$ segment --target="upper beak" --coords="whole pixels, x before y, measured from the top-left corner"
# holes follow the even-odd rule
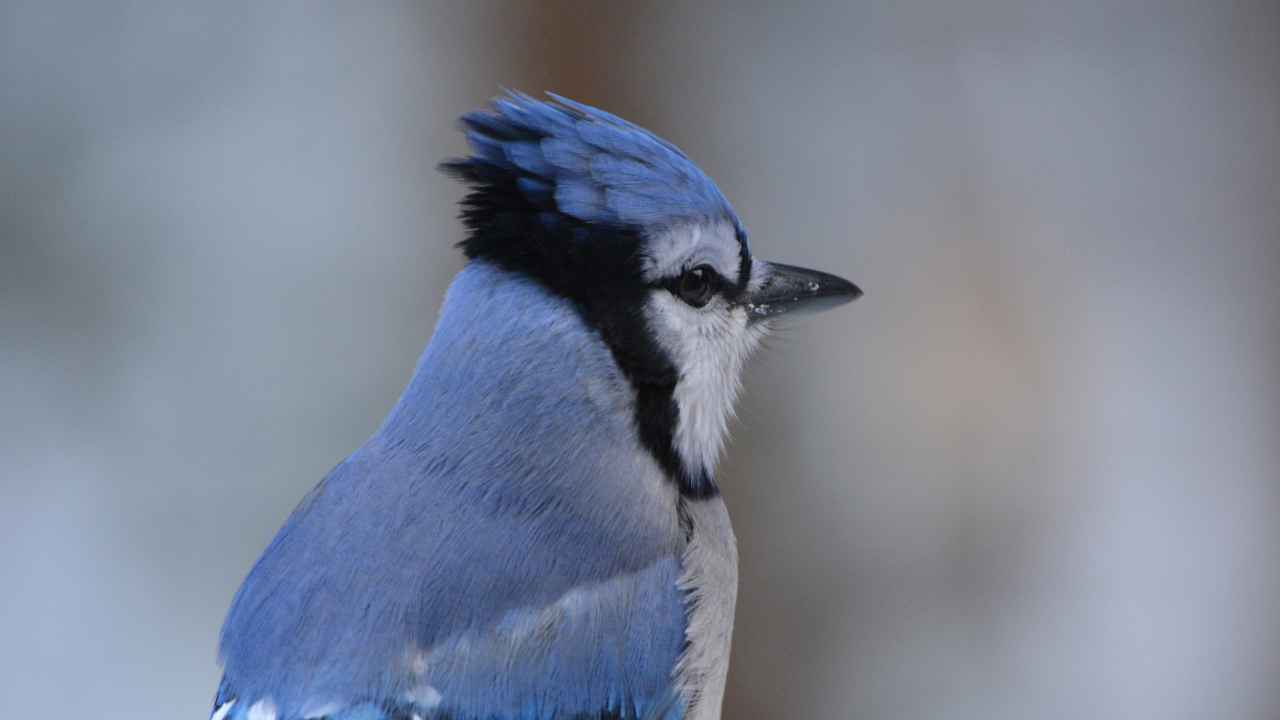
[[[755,322],[789,312],[800,311],[819,311],[847,303],[861,296],[863,292],[852,283],[842,278],[824,272],[777,263],[758,261],[753,262],[752,274],[761,276],[762,280],[758,282],[753,281],[746,294],[745,300],[750,322]]]

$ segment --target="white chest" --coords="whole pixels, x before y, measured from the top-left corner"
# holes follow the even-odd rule
[[[676,668],[677,685],[689,708],[688,720],[719,720],[729,662],[737,590],[738,566],[736,542],[723,499],[716,498],[687,502],[687,516],[692,523],[692,535],[683,555],[683,571],[678,586],[686,595],[689,610],[686,631],[687,647]]]

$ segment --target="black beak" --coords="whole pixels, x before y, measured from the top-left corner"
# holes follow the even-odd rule
[[[799,311],[811,312],[823,310],[847,303],[861,296],[863,292],[852,283],[842,278],[823,272],[777,263],[757,261],[752,264],[753,288],[747,290],[745,300],[750,322],[756,322],[785,313]],[[758,284],[753,278],[758,275],[763,278]]]

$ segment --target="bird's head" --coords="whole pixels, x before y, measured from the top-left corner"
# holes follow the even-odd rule
[[[713,476],[736,398],[744,363],[779,314],[834,306],[857,298],[862,292],[850,282],[822,272],[754,259],[742,224],[714,183],[677,147],[639,127],[603,111],[554,95],[548,103],[515,92],[493,101],[491,111],[466,114],[462,121],[473,155],[443,164],[442,169],[470,185],[462,215],[470,233],[461,245],[468,257],[534,278],[551,291],[570,300],[606,344],[635,391],[635,420],[642,441],[687,496],[715,494]]]

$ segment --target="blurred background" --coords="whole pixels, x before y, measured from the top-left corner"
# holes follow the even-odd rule
[[[206,718],[217,680],[216,634],[234,589],[293,505],[327,470],[375,429],[408,378],[460,259],[455,204],[463,191],[433,167],[465,149],[454,119],[506,87],[555,91],[607,108],[673,139],[714,177],[748,224],[756,255],[838,271],[868,291],[853,307],[789,326],[752,365],[722,480],[742,547],[741,591],[725,718],[1280,718],[1280,4],[1248,3],[866,2],[821,5],[522,3],[112,3],[4,2],[0,14],[0,569],[0,714],[7,717]]]

